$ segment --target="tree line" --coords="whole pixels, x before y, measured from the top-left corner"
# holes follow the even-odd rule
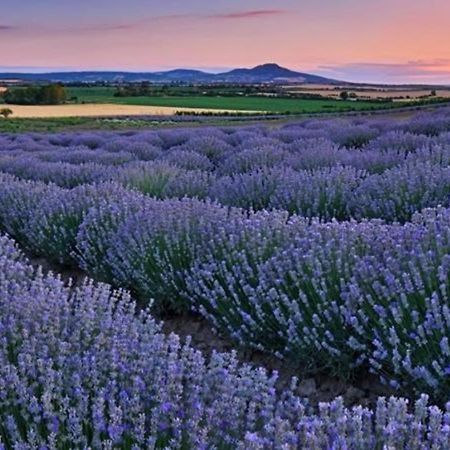
[[[51,84],[53,85],[41,86],[32,86],[24,88],[20,88],[8,89],[3,95],[3,101],[8,104],[25,105],[55,105],[65,103],[67,99],[67,93],[64,87],[58,84]]]

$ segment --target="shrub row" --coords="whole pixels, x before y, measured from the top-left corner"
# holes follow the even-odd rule
[[[335,219],[342,220],[372,218],[404,222],[410,220],[414,212],[426,207],[449,206],[450,120],[449,110],[417,116],[408,121],[361,119],[346,120],[338,119],[322,121],[310,120],[273,129],[266,127],[174,129],[163,131],[93,132],[77,133],[0,135],[0,171],[26,179],[56,184],[66,189],[89,183],[117,182],[158,198],[210,198],[223,204],[251,209],[283,209],[295,214],[327,220]]]
[[[5,175],[0,185],[0,226],[33,251],[63,263],[77,264],[98,278],[132,290],[144,302],[162,310],[194,310],[205,316],[217,330],[232,337],[237,343],[275,354],[314,372],[325,370],[348,375],[361,368],[368,368],[395,388],[431,394],[436,402],[442,403],[449,396],[450,352],[447,345],[450,332],[449,298],[450,210],[440,208],[416,214],[412,223],[390,225],[377,221],[323,223],[289,215],[285,212],[250,212],[192,199],[172,200],[156,200],[113,184],[105,184],[65,190],[55,186],[16,180]]]
[[[160,199],[185,197],[216,200],[223,205],[255,210],[270,209],[279,209],[310,218],[316,217],[325,220],[343,220],[369,218],[378,218],[391,222],[408,222],[414,213],[426,207],[450,206],[450,167],[446,164],[430,161],[413,162],[389,169],[379,174],[369,174],[365,171],[348,166],[341,166],[297,171],[290,168],[265,168],[251,172],[220,177],[206,171],[181,169],[165,162],[135,162],[119,167],[107,167],[94,163],[78,164],[37,162],[31,159],[6,159],[0,162],[0,169],[21,178],[55,184],[65,188],[70,188],[96,182],[114,182]]]

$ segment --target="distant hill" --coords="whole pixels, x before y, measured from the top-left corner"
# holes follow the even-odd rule
[[[323,84],[337,83],[337,81],[306,73],[296,72],[272,63],[257,66],[251,69],[235,69],[231,71],[216,75],[217,78],[226,82],[248,83],[271,82],[289,82]]]
[[[142,82],[146,81],[160,83],[180,82],[189,83],[240,83],[244,84],[257,83],[291,83],[338,84],[338,81],[306,73],[296,72],[272,63],[262,65],[249,69],[241,68],[218,74],[214,74],[196,70],[179,69],[161,72],[143,72],[105,71],[59,72],[36,74],[38,73],[0,73],[0,80],[20,80],[34,82],[40,81],[70,83],[117,82]]]

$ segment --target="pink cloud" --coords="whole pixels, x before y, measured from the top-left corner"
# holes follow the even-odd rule
[[[137,21],[109,23],[95,23],[61,27],[57,25],[56,26],[46,25],[29,25],[13,26],[0,24],[0,32],[18,31],[36,34],[51,34],[55,33],[59,34],[76,33],[98,33],[120,31],[126,31],[148,26],[149,24],[168,21],[189,20],[232,20],[253,19],[280,15],[287,12],[281,9],[261,9],[259,10],[247,10],[224,13],[217,13],[209,15],[197,14],[173,14],[149,17]]]
[[[223,13],[215,14],[208,16],[208,18],[217,19],[228,19],[232,20],[237,19],[249,19],[269,16],[273,16],[280,15],[286,13],[286,11],[281,9],[269,9],[265,10],[254,10],[240,11],[227,13]]]
[[[357,63],[359,62],[336,65],[323,65],[319,66],[319,72],[325,75],[341,79],[346,79],[351,81],[358,80],[389,82],[426,82],[447,83],[450,76],[450,59],[440,58],[442,59],[422,60],[414,60],[401,63],[365,62]]]
[[[177,14],[157,16],[142,19],[141,21],[119,23],[90,25],[71,28],[71,30],[84,31],[107,31],[124,30],[134,28],[154,22],[163,21],[188,20],[203,20],[208,19],[229,20],[252,19],[262,17],[266,17],[278,15],[286,13],[286,11],[281,9],[264,9],[259,10],[255,10],[239,11],[227,13],[218,13],[209,15],[195,14]]]
[[[425,60],[411,61],[404,63],[352,63],[334,66],[322,66],[319,68],[343,73],[350,72],[380,72],[392,76],[410,76],[433,75],[450,74],[450,60],[446,59],[440,59],[436,60]]]

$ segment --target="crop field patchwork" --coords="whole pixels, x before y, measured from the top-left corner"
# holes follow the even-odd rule
[[[279,125],[213,126],[174,129],[0,134],[0,385],[0,447],[6,448],[233,449],[450,449],[450,178],[450,108],[402,119],[363,117],[304,121]],[[280,388],[277,374],[248,363],[235,352],[204,354],[192,342],[163,332],[159,318],[200,319],[241,352],[256,353],[293,369],[297,377]],[[364,378],[377,380],[381,387],[374,402],[350,401],[339,397],[316,406],[307,401],[301,383],[329,376],[350,384]],[[36,269],[36,257],[61,270],[81,272],[90,279],[79,285],[68,284],[55,274]],[[232,108],[258,110],[257,99],[240,99]],[[201,108],[218,107],[217,99],[189,99]],[[166,106],[170,99],[155,99]]]
[[[203,96],[165,96],[121,97],[114,97],[115,88],[102,87],[90,88],[68,88],[69,97],[76,97],[78,102],[93,103],[108,103],[132,105],[143,105],[159,107],[187,108],[242,111],[256,111],[274,113],[283,113],[287,112],[294,113],[337,112],[367,110],[372,110],[393,107],[389,102],[346,101],[330,99],[318,100],[261,97],[217,96],[213,97]]]
[[[343,91],[353,94],[360,99],[374,99],[383,100],[390,99],[395,102],[412,102],[420,99],[434,97],[443,99],[450,98],[450,89],[446,87],[428,88],[417,86],[393,86],[359,85],[355,86],[349,85],[334,85],[319,84],[317,85],[311,84],[310,85],[300,86],[296,85],[283,87],[289,92],[299,94],[303,94],[320,95],[325,97],[338,99]],[[433,95],[430,94],[433,90]]]

